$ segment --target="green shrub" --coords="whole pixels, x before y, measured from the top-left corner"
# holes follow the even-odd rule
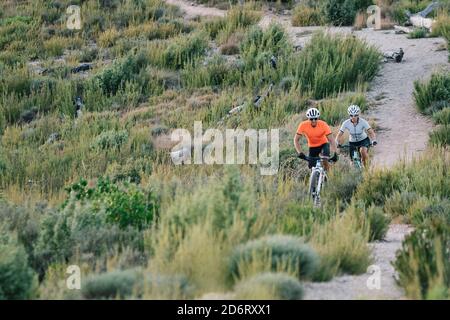
[[[248,279],[246,279],[238,283],[235,287],[235,299],[247,299],[254,300],[269,299],[292,300],[300,300],[303,296],[303,287],[297,279],[287,274],[279,273],[272,273],[268,272],[266,273],[258,274]]]
[[[126,82],[136,78],[142,68],[144,68],[148,63],[147,57],[141,52],[137,54],[131,54],[121,60],[115,62],[111,67],[104,70],[98,75],[94,79],[94,81],[97,81],[105,94],[112,95],[116,94],[119,89],[124,86]]]
[[[324,186],[324,194],[326,194],[326,202],[331,205],[335,205],[339,201],[343,205],[347,204],[352,198],[358,186],[362,179],[361,173],[356,170],[350,165],[344,162],[341,155],[342,160],[336,163],[334,170],[330,171],[329,180],[333,183],[329,183]]]
[[[417,28],[415,29],[409,33],[407,37],[410,39],[412,39],[425,38],[427,35],[427,29],[425,28]]]
[[[292,236],[280,235],[273,235],[250,241],[235,248],[229,260],[229,272],[232,277],[239,277],[241,274],[241,268],[246,264],[251,264],[256,259],[264,259],[267,254],[271,262],[270,270],[275,271],[280,271],[279,268],[290,268],[290,272],[295,272],[300,279],[312,277],[319,262],[318,256],[310,246],[304,243],[303,239]]]
[[[204,55],[205,50],[208,46],[205,35],[201,33],[197,34],[194,34],[187,37],[185,36],[177,38],[173,41],[172,41],[163,54],[163,66],[174,69],[179,69],[183,68],[186,64],[193,61],[200,56]]]
[[[374,2],[371,0],[325,0],[324,7],[324,14],[327,21],[333,24],[338,26],[345,25],[351,26],[355,19],[356,15],[359,10],[365,10]]]
[[[81,179],[80,182],[74,184],[66,188],[70,198],[64,203],[64,207],[68,206],[71,198],[77,201],[82,200],[90,200],[98,205],[102,205],[104,210],[106,221],[114,223],[118,225],[122,228],[126,228],[130,226],[141,229],[150,225],[156,217],[159,211],[159,205],[157,197],[152,190],[145,192],[131,184],[125,184],[125,188],[120,188],[119,185],[112,183],[108,178],[104,179],[100,178],[97,182],[96,188],[88,188],[86,180]]]
[[[448,249],[450,246],[450,229],[448,224],[438,219],[419,227],[406,237],[402,245],[402,250],[398,252],[394,264],[394,266],[399,275],[399,284],[405,289],[406,293],[410,298],[417,299],[426,298],[429,292],[439,287],[449,289],[450,285],[450,252]]]
[[[134,287],[138,284],[142,283],[143,277],[142,273],[137,270],[126,270],[122,271],[114,271],[97,275],[93,275],[87,278],[82,285],[82,294],[85,299],[111,299],[116,297],[122,299],[132,297]]]
[[[433,120],[435,124],[437,124],[450,125],[450,105],[447,107],[445,107],[438,111],[433,114]]]
[[[125,164],[121,165],[115,162],[107,167],[106,173],[111,179],[113,183],[123,182],[127,182],[137,184],[141,183],[141,173],[150,174],[152,170],[152,167],[150,159],[145,158],[143,159],[128,159]]]
[[[323,223],[328,220],[330,215],[328,212],[315,208],[311,205],[300,203],[297,201],[290,201],[286,206],[282,213],[280,215],[277,224],[279,227],[279,231],[284,234],[289,234],[297,236],[304,236],[308,237],[311,233],[313,229],[313,225]]]
[[[450,145],[450,125],[442,125],[444,126],[439,126],[438,128],[433,130],[429,135],[431,145],[440,146],[444,147],[445,146]]]
[[[365,42],[355,37],[339,35],[334,35],[318,32],[312,38],[294,61],[291,68],[294,72],[295,79],[298,79],[298,87],[301,92],[311,92],[314,98],[319,99],[342,91],[355,89],[362,82],[371,80],[375,75],[379,67],[381,56],[377,49],[369,45]]]
[[[431,80],[424,82],[417,81],[413,84],[415,89],[413,94],[417,106],[419,110],[423,113],[428,114],[432,114],[439,111],[444,108],[448,106],[448,101],[450,101],[450,73],[433,73],[430,79]]]
[[[40,224],[39,217],[45,215],[46,205],[38,202],[34,208],[26,208],[21,206],[8,204],[2,200],[0,194],[0,226],[2,226],[9,232],[17,234],[17,239],[19,244],[23,245],[26,252],[29,257],[32,257],[35,244],[38,238],[40,229]]]
[[[394,190],[399,190],[402,183],[402,179],[401,174],[397,171],[393,170],[389,171],[377,171],[364,178],[363,182],[359,185],[355,194],[356,199],[362,200],[366,205],[374,204],[379,206],[383,205],[386,199],[391,196]]]
[[[256,68],[262,68],[269,65],[269,63],[271,56],[275,56],[279,60],[285,58],[293,49],[289,43],[288,37],[283,28],[279,25],[275,24],[271,24],[264,32],[262,29],[256,26],[250,29],[246,36],[241,43],[240,51],[244,61],[246,70],[253,70]]]
[[[35,286],[35,275],[32,269],[29,267],[26,253],[23,247],[10,241],[6,242],[0,240],[0,300],[14,300],[18,299],[21,300],[33,298]]]
[[[404,191],[400,192],[401,191],[395,191],[392,195],[387,198],[384,205],[384,211],[394,217],[399,216],[407,216],[410,209],[419,198],[420,196],[415,192]]]
[[[381,208],[372,205],[365,210],[365,219],[369,226],[369,241],[383,240],[387,232],[389,227],[390,219],[386,215]]]
[[[105,131],[96,137],[92,144],[92,148],[98,148],[103,150],[108,149],[106,150],[113,149],[119,149],[127,142],[128,138],[128,132],[125,130],[118,131],[113,130],[109,131]]]
[[[450,226],[450,200],[446,199],[428,199],[427,203],[423,206],[413,209],[411,213],[411,222],[416,226],[424,225],[432,221],[437,220],[442,221]]]
[[[132,252],[123,263],[125,267],[142,264],[145,260],[143,244],[143,234],[134,227],[121,228],[117,225],[106,221],[105,209],[100,209],[90,202],[83,205],[72,203],[61,210],[54,212],[49,212],[43,219],[39,236],[34,251],[33,264],[42,278],[48,266],[53,263],[65,263],[77,259],[77,263],[86,262],[93,266],[99,262],[101,267],[102,260],[112,257],[127,250]]]
[[[340,273],[359,274],[366,272],[367,268],[372,263],[370,251],[367,245],[370,234],[370,227],[362,217],[359,210],[353,206],[347,209],[343,216],[336,216],[322,225],[316,225],[310,240],[311,245],[320,256],[320,264],[313,277],[313,281],[329,281],[331,278]]]
[[[82,63],[90,62],[94,61],[98,56],[98,50],[97,48],[94,48],[90,49],[85,49],[81,51],[78,58],[79,62],[84,62]]]
[[[294,8],[292,19],[292,25],[297,27],[306,26],[316,26],[323,25],[323,17],[322,13],[319,8],[311,7],[304,5],[299,5]]]
[[[182,276],[156,275],[146,273],[139,269],[128,269],[126,270],[109,272],[101,274],[96,274],[89,276],[82,285],[82,293],[84,298],[89,299],[111,299],[118,298],[122,299],[133,298],[141,298],[148,295],[166,299],[175,297],[182,298],[186,298],[190,296],[192,289],[187,279]]]

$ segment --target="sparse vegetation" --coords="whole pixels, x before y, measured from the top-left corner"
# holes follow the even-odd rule
[[[294,155],[291,124],[297,124],[307,107],[316,106],[333,129],[347,116],[346,107],[354,102],[367,111],[366,88],[379,69],[381,54],[376,48],[355,37],[319,31],[298,51],[282,25],[274,23],[262,28],[257,25],[262,16],[261,3],[252,1],[241,6],[235,1],[200,1],[230,9],[225,17],[187,19],[179,9],[160,0],[79,1],[83,15],[83,30],[67,30],[64,21],[69,0],[0,3],[0,299],[195,299],[212,292],[231,292],[237,299],[301,299],[305,292],[303,281],[327,281],[340,274],[362,274],[372,262],[367,242],[384,239],[390,219],[400,219],[418,228],[406,241],[396,263],[401,283],[412,298],[442,297],[448,286],[448,268],[442,248],[446,245],[449,204],[448,155],[445,148],[449,143],[449,75],[436,73],[428,82],[416,82],[414,95],[419,111],[431,116],[438,127],[429,138],[434,146],[424,158],[386,170],[355,172],[344,158],[330,170],[322,207],[314,208],[307,192],[308,167]],[[280,128],[280,174],[263,177],[257,165],[236,165],[174,166],[169,153],[173,145],[169,138],[175,128],[191,129],[196,120],[211,128]],[[297,25],[352,25],[356,14],[373,1],[305,1],[295,8],[292,0],[269,4],[277,10],[293,8],[292,22]],[[85,277],[81,291],[69,291],[61,281],[72,263],[80,266]],[[447,35],[447,18],[441,14],[434,32],[441,37]],[[239,106],[243,108],[230,116],[229,111]],[[256,104],[255,96],[265,97]],[[419,237],[430,230],[430,237]]]

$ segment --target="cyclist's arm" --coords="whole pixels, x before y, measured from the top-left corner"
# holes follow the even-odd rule
[[[343,131],[339,130],[339,131],[335,140],[335,142],[337,145],[342,143],[341,140],[343,135]]]
[[[376,136],[374,130],[371,128],[370,127],[367,131],[368,134],[371,141],[376,141]]]
[[[335,140],[333,137],[333,134],[331,133],[327,135],[327,138],[330,144],[331,149],[331,153],[332,152],[336,153],[336,148],[337,150]]]
[[[300,139],[302,135],[301,135],[297,133],[296,133],[294,137],[294,145],[297,152],[298,153],[302,152],[301,146],[299,142]]]

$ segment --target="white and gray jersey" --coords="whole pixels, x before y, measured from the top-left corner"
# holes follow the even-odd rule
[[[359,120],[357,124],[356,125],[351,122],[351,119],[348,119],[343,122],[341,126],[340,131],[343,132],[348,129],[350,135],[349,137],[349,141],[352,142],[358,142],[363,140],[367,138],[367,134],[366,131],[371,128],[369,124],[365,119],[359,118]]]

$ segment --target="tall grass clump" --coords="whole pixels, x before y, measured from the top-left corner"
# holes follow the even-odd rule
[[[447,196],[450,190],[450,184],[448,180],[448,154],[443,150],[435,148],[429,150],[429,152],[414,159],[409,163],[401,163],[390,170],[377,170],[366,175],[363,181],[359,186],[355,195],[356,198],[363,201],[367,204],[385,205],[387,199],[394,195],[396,191],[403,192],[415,192],[417,195],[431,198],[436,197],[443,198]]]
[[[283,270],[297,276],[301,279],[310,278],[315,272],[319,262],[318,256],[311,247],[300,238],[292,236],[278,235],[264,237],[249,242],[235,248],[230,258],[229,267],[229,273],[232,278],[241,278],[246,276],[250,272],[254,272],[255,264],[266,259],[269,263],[269,270],[259,270],[262,271],[279,271]],[[267,269],[267,263],[263,266]]]
[[[162,57],[162,66],[173,69],[179,69],[183,68],[186,64],[193,61],[197,58],[204,55],[205,51],[208,46],[206,39],[205,34],[201,33],[197,33],[186,37],[186,36],[175,38],[174,39],[165,50]]]
[[[365,10],[374,2],[371,0],[325,0],[323,6],[323,13],[328,22],[334,25],[339,26],[348,25],[352,25],[359,10]]]
[[[450,246],[450,232],[448,222],[435,220],[416,228],[413,233],[407,236],[402,245],[402,250],[398,252],[394,265],[395,268],[399,274],[399,284],[405,289],[407,296],[413,299],[448,299],[450,296],[450,254],[448,249]]]
[[[234,291],[236,299],[251,300],[263,300],[268,299],[273,300],[277,299],[282,300],[298,300],[302,299],[304,290],[300,282],[294,277],[287,274],[266,272],[264,273],[258,274],[248,279],[245,279],[236,284]]]
[[[341,91],[354,89],[356,85],[362,82],[371,80],[375,75],[378,70],[380,61],[380,54],[375,48],[370,46],[365,42],[351,36],[333,35],[321,32],[314,35],[312,39],[309,43],[302,51],[294,63],[293,67],[295,76],[299,82],[299,90],[311,92],[314,98],[319,99]]]
[[[313,279],[317,281],[328,281],[334,276],[342,273],[349,274],[359,274],[364,273],[371,262],[370,252],[367,243],[369,241],[370,231],[368,225],[362,225],[359,217],[354,214],[344,214],[344,217],[337,216],[326,223],[322,225],[317,225],[310,240],[311,246],[316,250],[320,257],[320,264],[314,275]]]
[[[22,245],[16,243],[11,239],[5,238],[9,236],[7,234],[3,236],[4,239],[0,239],[0,300],[21,300],[34,298],[36,291],[36,285],[37,285],[34,271],[30,268],[26,252]]]
[[[297,5],[294,9],[292,17],[292,25],[297,27],[306,26],[318,26],[324,24],[323,17],[322,13],[318,7],[312,7],[305,5]]]
[[[413,94],[418,110],[423,113],[431,115],[436,112],[447,107],[450,107],[449,103],[450,99],[450,73],[440,72],[442,73],[434,73],[429,80],[425,82],[417,81],[414,84],[414,90]]]

